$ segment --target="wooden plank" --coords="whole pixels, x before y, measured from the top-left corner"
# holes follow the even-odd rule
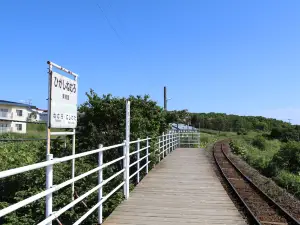
[[[183,149],[177,149],[169,155],[158,165],[151,171],[130,194],[130,198],[119,205],[115,211],[105,220],[104,225],[125,224],[132,224],[146,225],[155,224],[159,225],[182,224],[194,225],[195,224],[228,224],[245,225],[246,223],[226,193],[212,169],[205,155],[204,150],[187,148]]]

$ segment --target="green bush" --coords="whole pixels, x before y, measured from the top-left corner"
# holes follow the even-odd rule
[[[243,156],[245,155],[247,150],[245,146],[240,142],[242,141],[236,140],[231,140],[229,144],[231,149],[233,153],[239,155]]]
[[[273,160],[272,161],[273,167],[278,167],[279,170],[286,170],[295,174],[299,174],[300,170],[300,143],[298,142],[293,141],[289,141],[281,147],[281,148],[276,155],[275,153]]]
[[[300,176],[298,175],[293,174],[287,171],[282,170],[277,176],[273,178],[275,181],[277,183],[282,187],[286,189],[291,193],[297,197],[300,198]]]
[[[76,139],[76,152],[78,153],[97,148],[100,143],[106,146],[124,142],[125,136],[125,98],[119,98],[108,95],[100,97],[92,91],[87,96],[87,100],[84,104],[80,106],[79,111],[84,114],[79,118]],[[166,117],[166,112],[147,96],[143,97],[137,96],[138,97],[130,96],[131,106],[131,140],[135,140],[138,138],[144,138],[148,136],[154,139],[160,134],[165,131],[168,125],[168,121]],[[36,194],[45,189],[45,169],[38,169],[0,180],[0,209]],[[8,143],[0,142],[0,171],[30,164],[38,162],[45,161],[46,143],[44,141]],[[0,219],[0,224],[7,225],[11,225],[16,224],[20,225],[35,224],[44,219],[45,199],[41,199],[6,216]],[[88,210],[82,204],[78,204],[59,217],[60,221],[64,224],[72,224]],[[54,184],[58,184],[71,178],[71,162],[54,165]],[[82,158],[76,160],[76,176],[92,169],[98,166],[97,159],[97,154]],[[71,187],[69,186],[60,190],[53,195],[53,209],[56,210],[61,208],[70,202],[71,198]],[[72,154],[71,145],[72,140],[68,136],[67,143],[67,147],[64,146],[64,141],[58,140],[51,142],[51,153],[56,157],[61,157]],[[75,188],[79,196],[96,186],[98,181],[98,174],[95,173],[75,183]],[[107,217],[122,200],[123,198],[122,188],[105,202],[103,208],[103,216]],[[105,180],[116,172],[122,169],[123,165],[121,161],[104,169],[103,174]],[[123,153],[123,149],[119,148],[104,152],[104,163],[113,159],[120,157]],[[124,180],[121,174],[103,187],[104,196]],[[95,205],[97,201],[97,192],[84,199],[89,208]],[[97,220],[95,212],[81,224],[86,225],[94,224]],[[36,136],[36,130],[41,130],[44,125],[38,124],[39,125],[31,124],[29,127]],[[14,139],[20,135],[15,134],[6,134],[2,137]],[[152,142],[149,153],[154,153],[155,147]],[[154,154],[151,154],[150,161],[155,162]],[[130,168],[134,171],[137,167]],[[151,163],[150,168],[155,164]],[[135,183],[134,178],[131,183]]]
[[[207,136],[200,136],[200,142],[204,142],[205,143],[209,142],[209,137]]]
[[[262,150],[266,150],[267,146],[267,142],[263,136],[259,135],[255,137],[252,141],[252,145]]]
[[[240,155],[251,166],[259,171],[264,175],[270,177],[280,186],[285,189],[299,198],[300,196],[300,142],[291,141],[286,143],[281,146],[280,141],[276,140],[267,140],[261,136],[255,136],[252,140],[248,138],[244,137],[234,141],[230,141],[230,145],[233,153]]]
[[[240,128],[237,132],[238,135],[247,135],[248,131],[244,128]]]

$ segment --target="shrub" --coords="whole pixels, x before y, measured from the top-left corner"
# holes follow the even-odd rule
[[[267,146],[267,142],[263,136],[259,135],[255,137],[252,141],[252,145],[262,150],[266,150]]]
[[[289,141],[281,147],[281,148],[276,155],[275,153],[273,160],[272,159],[273,167],[278,167],[278,169],[282,170],[286,170],[293,173],[298,174],[299,174],[300,170],[300,143],[298,142],[293,141]]]
[[[209,137],[207,136],[202,137],[204,136],[200,136],[200,142],[204,142],[205,143],[209,142]]]
[[[236,140],[233,140],[232,142],[231,140],[229,144],[231,149],[234,154],[241,155],[241,156],[245,155],[247,150],[246,149],[244,145],[240,142]]]
[[[297,197],[300,198],[300,176],[298,175],[293,174],[283,170],[277,176],[273,178],[277,184],[284,188],[288,191],[293,194]]]
[[[247,135],[247,133],[248,133],[246,129],[242,128],[240,128],[237,132],[238,135]]]

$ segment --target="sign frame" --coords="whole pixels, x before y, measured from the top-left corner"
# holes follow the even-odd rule
[[[72,132],[63,131],[61,132],[51,132],[51,119],[52,111],[51,107],[52,99],[52,87],[53,67],[57,68],[57,69],[69,74],[72,75],[76,84],[76,90],[78,90],[78,84],[77,80],[78,76],[77,74],[58,65],[52,62],[47,61],[48,66],[49,64],[48,71],[48,114],[47,129],[47,133],[46,140],[47,138],[46,155],[46,161],[53,160],[53,154],[50,154],[51,140],[51,135],[65,136],[65,145],[66,143],[66,136],[72,135],[72,155],[75,155],[75,142],[77,122],[77,106],[78,96],[76,93],[76,107],[75,105],[76,111],[76,125],[71,127],[70,126],[64,127],[56,127],[61,129],[66,128],[72,128]],[[53,188],[53,165],[46,166],[46,190]],[[46,195],[46,218],[52,215],[53,211],[53,204],[52,193]],[[75,159],[72,159],[72,180],[75,176]],[[73,181],[71,186],[72,192],[72,202],[74,199],[75,187],[75,183]],[[61,76],[66,78],[71,79],[58,73],[55,73]],[[52,225],[52,222],[47,224]],[[60,92],[61,94],[66,90]],[[75,92],[78,93],[78,91]]]
[[[52,71],[50,71],[51,81],[50,86],[50,108],[48,116],[50,120],[49,121],[49,128],[71,128],[75,129],[77,126],[77,114],[78,92],[78,86],[77,77],[74,76],[74,79],[69,78],[59,73]]]

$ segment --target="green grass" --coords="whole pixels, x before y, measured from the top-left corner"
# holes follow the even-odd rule
[[[26,133],[4,133],[0,134],[0,139],[45,139],[46,137],[47,124],[40,124],[28,123],[26,129]],[[51,131],[53,132],[57,132],[61,131],[62,132],[67,130],[68,129],[64,129],[52,128]]]
[[[201,135],[203,133],[208,134],[220,136],[226,136],[224,137],[230,136],[228,137],[235,136],[238,134],[235,132],[228,132],[222,131],[220,132],[216,130],[206,129],[203,128],[203,129],[200,128]]]
[[[232,139],[230,143],[232,152],[238,155],[243,159],[251,166],[256,169],[262,174],[273,179],[277,184],[288,191],[292,194],[299,198],[300,198],[300,175],[287,171],[279,165],[274,161],[276,157],[273,157],[279,152],[282,147],[282,143],[278,140],[263,140],[264,142],[263,148],[259,148],[253,145],[255,139],[262,139],[256,137],[258,133],[253,133],[248,135],[236,137]]]

